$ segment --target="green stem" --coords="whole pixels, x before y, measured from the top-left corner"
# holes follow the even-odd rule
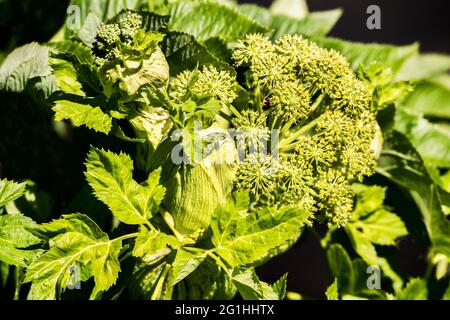
[[[261,89],[259,85],[255,88],[255,96],[254,107],[260,112],[262,112],[262,108],[261,106],[262,102],[261,93]]]
[[[208,251],[207,254],[210,257],[214,260],[215,260],[218,265],[231,277],[231,273],[229,269],[219,257],[215,255],[212,251]]]
[[[23,275],[23,271],[22,267],[16,267],[14,273],[15,287],[14,296],[13,300],[19,300],[20,296],[20,290],[22,282]]]
[[[281,137],[282,136],[285,136],[286,134],[290,129],[294,122],[294,121],[290,120],[292,121],[288,121],[282,128],[280,132]]]
[[[164,282],[169,271],[171,266],[168,264],[166,264],[158,281],[154,291],[152,294],[150,299],[153,300],[157,300],[161,297],[162,291],[164,284]]]
[[[234,106],[230,104],[228,104],[228,107],[233,114],[238,118],[241,118],[242,117],[240,113],[236,110]]]
[[[151,230],[157,232],[159,231],[148,221],[146,221],[145,225],[149,227],[150,229]]]
[[[64,40],[65,31],[65,27],[63,26],[55,33],[49,41],[49,43],[60,42]]]
[[[313,128],[321,118],[323,116],[318,117],[299,129],[299,130],[295,132],[291,135],[289,136],[285,139],[281,141],[279,146],[280,150],[287,151],[291,149],[292,149],[292,145],[289,145],[293,142]],[[316,100],[312,107],[311,112],[310,110],[311,113],[315,111],[323,100],[325,95],[321,94]]]
[[[285,139],[281,141],[279,146],[281,151],[282,148],[283,150],[293,142],[316,126],[317,122],[319,121],[321,117],[318,117],[306,125],[302,127],[297,131]]]
[[[127,234],[114,239],[111,241],[121,241],[139,236],[140,233],[138,232],[135,233]]]

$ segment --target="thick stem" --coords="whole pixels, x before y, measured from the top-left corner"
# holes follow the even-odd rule
[[[218,265],[231,277],[231,274],[229,269],[219,257],[215,255],[212,251],[208,251],[207,254],[210,257],[214,260],[215,260]]]
[[[14,274],[15,288],[13,300],[19,300],[20,296],[20,290],[23,278],[23,271],[22,267],[16,267],[14,271]]]
[[[151,300],[157,300],[161,297],[162,291],[164,284],[164,282],[166,278],[171,266],[168,264],[166,264],[156,285],[154,291],[151,296]]]

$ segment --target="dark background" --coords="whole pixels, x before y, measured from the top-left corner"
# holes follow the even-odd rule
[[[381,42],[399,45],[409,44],[418,41],[422,51],[450,53],[450,26],[446,4],[448,0],[419,1],[401,0],[308,0],[310,11],[328,10],[340,7],[344,9],[344,13],[330,35],[348,40],[366,42]],[[72,196],[80,187],[79,183],[83,182],[81,162],[89,146],[76,143],[69,145],[61,145],[52,137],[41,136],[45,132],[49,132],[49,128],[40,129],[35,124],[31,133],[27,131],[16,135],[13,141],[0,145],[0,160],[8,153],[11,159],[15,159],[13,164],[4,168],[9,177],[14,178],[30,177],[54,195],[63,199],[59,202],[64,203],[65,197]],[[68,0],[0,0],[0,51],[8,52],[20,45],[33,41],[43,42],[48,41],[64,22]],[[331,282],[324,254],[315,235],[310,231],[303,236],[301,246],[297,245],[284,255],[276,258],[257,271],[263,280],[273,282],[285,272],[289,272],[289,290],[300,292],[307,297],[321,298],[326,288]],[[423,276],[426,253],[421,250],[422,246],[413,239],[407,237],[399,245],[400,251],[396,253],[396,270],[412,276]],[[371,3],[381,7],[381,30],[367,30],[366,25],[366,9]],[[26,109],[28,100],[19,106],[8,105],[11,115],[21,112],[23,121],[36,124],[36,119],[41,117],[32,113],[36,111],[33,105]],[[3,132],[14,132],[17,122],[11,121],[3,114],[0,123],[0,138]],[[254,3],[266,6],[270,5],[271,0],[250,0],[239,2]],[[13,147],[21,144],[24,154],[11,154]],[[398,190],[393,190],[394,201],[403,201]],[[42,125],[52,122],[50,112]],[[7,104],[6,97],[2,97],[0,104]],[[38,172],[28,172],[23,168],[32,168]],[[407,212],[401,202],[398,206]],[[0,161],[0,175],[3,173]],[[79,136],[77,142],[84,141]]]

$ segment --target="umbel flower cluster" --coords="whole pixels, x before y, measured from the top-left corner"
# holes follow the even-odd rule
[[[374,139],[379,129],[375,117],[370,111],[371,91],[368,85],[355,76],[345,58],[336,51],[321,48],[315,43],[296,35],[285,35],[274,43],[263,35],[252,34],[237,42],[232,53],[238,72],[244,74],[243,84],[237,84],[235,76],[226,71],[220,71],[213,67],[205,67],[199,71],[185,71],[172,81],[170,94],[172,98],[180,102],[197,95],[208,95],[221,101],[230,112],[229,123],[241,136],[238,140],[249,146],[243,161],[239,163],[235,180],[235,188],[249,190],[255,205],[277,207],[284,205],[293,205],[317,213],[319,219],[335,226],[342,226],[349,220],[353,207],[354,196],[350,184],[374,173],[375,161]],[[236,98],[240,89],[246,89],[248,96],[248,105],[239,105]],[[273,141],[273,131],[277,132],[277,141]]]

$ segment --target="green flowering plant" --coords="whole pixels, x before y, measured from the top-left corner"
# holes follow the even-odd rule
[[[36,137],[49,142],[50,154],[67,145],[70,131],[86,139],[83,176],[75,178],[79,189],[57,197],[59,191],[45,192],[30,180],[20,183],[7,179],[0,180],[0,268],[2,295],[8,296],[9,279],[14,276],[15,298],[42,299],[65,299],[73,296],[88,299],[231,299],[238,294],[245,299],[294,299],[302,296],[288,291],[287,274],[272,284],[259,279],[256,268],[304,241],[303,235],[314,235],[326,256],[332,281],[324,296],[330,299],[405,299],[448,298],[450,292],[441,289],[448,281],[450,223],[445,214],[450,206],[448,170],[450,163],[447,153],[427,148],[426,137],[443,148],[448,144],[448,132],[417,113],[422,98],[416,90],[444,90],[426,77],[439,77],[450,68],[447,59],[433,57],[436,65],[427,75],[412,72],[410,62],[421,58],[416,45],[402,47],[352,43],[325,37],[342,12],[336,10],[295,17],[280,11],[282,1],[276,1],[271,9],[211,1],[148,1],[121,2],[74,0],[72,4],[84,7],[80,29],[64,27],[47,45],[33,43],[14,50],[0,66],[0,90],[22,97],[32,96],[36,104],[51,108],[52,116]],[[411,279],[393,263],[392,254],[404,238],[415,237],[426,243],[428,272],[421,278]],[[366,277],[366,270],[380,270],[380,278],[369,287]],[[390,199],[401,188],[405,208]],[[45,136],[45,131],[54,133],[57,143]]]

